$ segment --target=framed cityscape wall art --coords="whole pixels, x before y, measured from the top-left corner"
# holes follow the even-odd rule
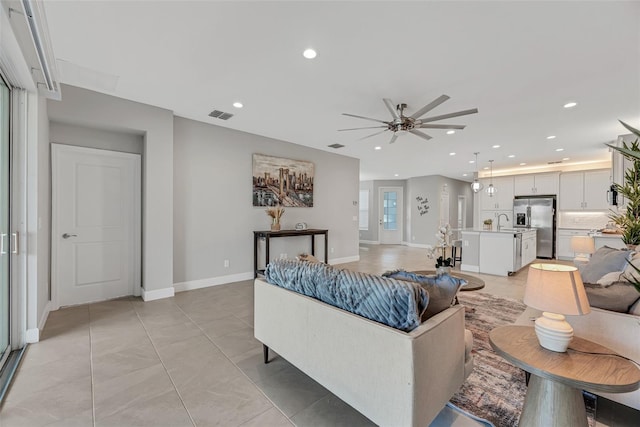
[[[308,161],[296,160],[276,157],[260,154],[253,154],[253,206],[274,206],[279,205],[285,207],[313,207],[314,164]]]

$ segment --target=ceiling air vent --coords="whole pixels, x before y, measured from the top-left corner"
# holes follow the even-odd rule
[[[558,164],[562,163],[561,159],[560,161],[551,161],[547,163],[550,165],[554,164]]]
[[[345,147],[344,145],[336,143],[332,144],[327,146],[331,148],[337,149]]]
[[[209,114],[210,117],[217,118],[223,120],[227,120],[232,117],[233,117],[233,114],[217,110],[215,110],[210,113]]]

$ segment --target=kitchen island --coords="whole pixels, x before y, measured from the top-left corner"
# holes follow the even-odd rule
[[[511,275],[535,260],[537,251],[536,244],[536,230],[525,228],[503,228],[499,230],[468,229],[461,232],[462,240],[462,252],[461,271],[465,271],[506,276]]]

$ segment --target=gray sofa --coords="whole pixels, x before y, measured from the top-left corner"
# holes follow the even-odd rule
[[[254,329],[256,338],[378,425],[387,426],[428,426],[462,384],[473,369],[471,332],[464,330],[464,308],[458,305],[448,308],[428,319],[409,332],[404,332],[324,303],[318,300],[268,283],[262,279],[255,279],[255,314]]]

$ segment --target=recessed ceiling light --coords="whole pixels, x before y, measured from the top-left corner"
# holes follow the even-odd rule
[[[492,148],[496,149],[494,148],[500,148],[500,145],[496,144],[497,145],[493,145]]]
[[[396,177],[398,177],[400,175],[396,173],[396,174],[393,175]]]
[[[243,104],[240,102],[234,102],[233,105],[234,107],[239,109],[242,108],[243,108]]]
[[[507,156],[510,158],[514,158],[516,156],[513,154]]]
[[[383,148],[381,146],[377,146],[373,148],[376,150],[380,150]]]
[[[576,106],[578,104],[575,102],[569,102],[564,105],[564,108],[572,108]]]
[[[489,167],[485,167],[482,169],[486,170],[489,170]]]
[[[469,174],[465,173],[461,176],[465,177],[468,176],[468,175]]]
[[[308,59],[314,59],[317,55],[316,51],[314,49],[308,48],[310,49],[306,49],[303,53],[303,56]]]
[[[564,148],[558,148],[554,151],[559,152],[564,151]]]
[[[454,156],[457,154],[454,152],[450,152],[449,154],[450,156]]]
[[[472,164],[476,162],[474,160],[470,160],[469,163]]]
[[[547,136],[546,139],[552,140],[550,139],[554,139],[557,137],[554,135],[549,135],[551,136]]]
[[[568,157],[566,157],[561,160],[566,161],[570,160],[570,158]]]
[[[450,135],[452,134],[455,134],[455,130],[450,130],[445,133]]]
[[[519,164],[521,165],[519,166],[523,166],[527,164],[523,162]]]

